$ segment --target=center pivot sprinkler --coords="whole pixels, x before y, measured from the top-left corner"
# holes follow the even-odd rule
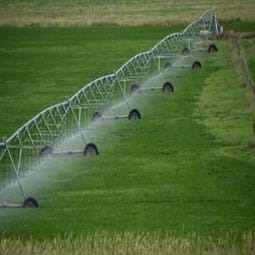
[[[161,76],[163,67],[167,68],[162,74],[172,75],[167,69],[185,68],[194,70],[202,68],[202,64],[193,58],[196,54],[207,53],[207,55],[219,51],[215,44],[206,45],[209,41],[222,33],[222,29],[219,24],[216,18],[216,11],[213,9],[207,11],[196,20],[190,24],[181,32],[168,35],[160,41],[152,48],[148,51],[137,54],[122,65],[119,69],[108,75],[103,76],[83,85],[81,89],[61,103],[55,104],[43,110],[30,119],[8,138],[0,141],[0,173],[3,173],[0,179],[0,191],[5,190],[11,182],[15,180],[23,199],[19,204],[6,203],[10,198],[9,194],[0,192],[0,202],[0,208],[39,207],[38,201],[31,196],[27,196],[23,188],[23,174],[31,170],[43,157],[59,155],[73,155],[78,154],[88,156],[100,155],[97,146],[93,143],[87,143],[85,130],[90,130],[91,121],[117,119],[138,120],[142,118],[140,111],[136,107],[130,107],[127,95],[130,91],[131,94],[149,90],[154,91],[161,91],[170,94],[174,92],[174,85],[169,81],[165,81],[162,87],[141,87],[135,83],[144,81],[148,74],[157,71]],[[83,145],[79,151],[56,152],[54,150],[63,139],[77,134],[79,131]],[[116,109],[112,104],[126,103],[127,107],[127,111],[125,115],[114,115],[107,109]]]

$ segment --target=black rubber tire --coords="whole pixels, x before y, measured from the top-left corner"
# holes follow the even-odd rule
[[[201,69],[202,67],[201,63],[198,61],[194,61],[192,65],[192,69],[194,70],[195,69]]]
[[[190,54],[190,49],[186,47],[186,48],[183,49],[182,54],[182,55],[186,56]]]
[[[136,84],[132,84],[134,85],[131,85],[130,90],[130,94],[134,94],[139,92],[140,88],[140,86]]]
[[[45,146],[40,150],[39,155],[40,157],[44,156],[48,156],[51,155],[53,150],[51,146],[47,145]]]
[[[167,93],[174,92],[174,88],[171,82],[165,82],[162,88],[162,92],[165,93]]]
[[[83,151],[84,156],[92,156],[99,155],[99,152],[97,147],[94,143],[90,143],[86,145],[84,149],[84,153]]]
[[[167,62],[166,64],[165,62],[164,69],[170,68],[168,67],[171,67],[171,63]]]
[[[208,49],[208,53],[214,53],[218,52],[218,49],[216,45],[214,44],[210,44],[212,45],[209,45]]]
[[[102,114],[99,112],[94,112],[92,115],[91,120],[93,121],[100,120],[98,119],[102,118]]]
[[[132,109],[129,114],[128,117],[129,120],[137,120],[142,118],[141,113],[140,114],[139,110],[135,109]]]
[[[39,203],[38,202],[35,198],[31,197],[27,197],[24,201],[22,206],[24,207],[22,208],[37,208],[39,207]]]

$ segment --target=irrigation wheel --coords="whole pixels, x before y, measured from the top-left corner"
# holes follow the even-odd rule
[[[215,44],[211,44],[208,48],[208,53],[213,53],[218,52],[217,46]]]
[[[167,93],[174,92],[174,88],[171,82],[165,82],[162,88],[162,92]]]
[[[45,146],[40,150],[39,155],[40,157],[44,156],[48,156],[51,155],[53,150],[51,146],[47,145]]]
[[[24,207],[22,208],[37,208],[39,207],[39,203],[38,202],[35,198],[31,197],[27,197],[24,201],[22,206]]]
[[[171,67],[171,63],[169,62],[167,62],[166,64],[165,62],[164,69],[168,69],[167,68]]]
[[[130,88],[130,94],[134,94],[139,92],[140,88],[139,85],[135,84],[133,84]]]
[[[137,120],[142,118],[140,113],[139,110],[135,109],[132,109],[129,114],[128,117],[129,120]]]
[[[91,120],[92,118],[92,122],[93,121],[99,120],[102,116],[103,115],[99,112],[94,112],[92,115]]]
[[[192,69],[194,70],[195,69],[201,69],[202,67],[201,63],[198,61],[194,61],[192,65]]]
[[[98,149],[96,145],[92,143],[90,143],[86,145],[84,149],[84,153],[83,151],[84,156],[92,156],[99,155],[99,153]]]
[[[186,47],[186,48],[183,49],[182,54],[182,55],[186,56],[190,54],[190,49]]]

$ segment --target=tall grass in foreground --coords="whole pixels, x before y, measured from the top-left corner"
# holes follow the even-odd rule
[[[238,254],[249,255],[255,254],[255,240],[253,232],[246,232],[241,238],[230,234],[223,238],[216,239],[214,238],[201,238],[195,235],[189,239],[185,238],[170,237],[166,235],[152,234],[135,234],[129,233],[109,235],[105,234],[98,234],[88,237],[75,237],[71,235],[64,238],[57,237],[52,240],[36,241],[23,241],[19,239],[15,240],[6,239],[4,238],[0,240],[0,254],[11,255],[50,254],[54,255],[77,254],[75,255],[86,254],[90,255],[99,254],[110,255],[118,254],[143,255],[158,254],[162,255],[166,254],[177,255],[213,255],[227,254],[236,255]]]

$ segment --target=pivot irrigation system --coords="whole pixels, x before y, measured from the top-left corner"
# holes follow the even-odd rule
[[[181,33],[174,33],[167,36],[154,46],[151,50],[137,54],[120,67],[117,71],[112,74],[101,77],[85,85],[71,97],[67,98],[64,102],[50,106],[33,117],[8,138],[3,138],[0,144],[0,208],[35,207],[39,207],[38,201],[33,197],[27,196],[22,182],[25,175],[39,164],[50,155],[52,156],[60,154],[54,151],[58,144],[66,138],[79,133],[84,144],[80,151],[70,151],[61,154],[82,154],[86,156],[99,155],[99,150],[96,144],[87,142],[86,135],[86,129],[91,122],[100,120],[121,119],[134,120],[141,119],[142,116],[137,107],[131,107],[127,97],[131,94],[139,91],[154,90],[161,90],[164,92],[174,92],[174,86],[170,81],[166,81],[162,87],[141,88],[139,84],[146,76],[156,70],[160,72],[165,69],[173,70],[180,68],[198,69],[203,66],[194,56],[199,57],[199,54],[206,54],[218,51],[216,45],[211,43],[213,39],[220,35],[222,30],[217,20],[215,9],[207,10],[207,11],[191,24]],[[19,194],[23,199],[22,203],[15,204],[7,203],[3,190],[15,183],[19,188]],[[127,107],[127,111],[125,115],[111,115],[109,111],[109,107],[118,100],[124,101]]]

